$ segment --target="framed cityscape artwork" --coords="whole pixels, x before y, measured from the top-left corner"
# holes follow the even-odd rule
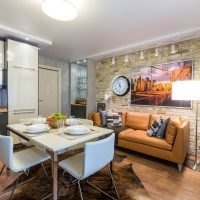
[[[131,104],[146,105],[165,106],[180,107],[191,108],[191,101],[179,101],[171,99],[172,87],[172,82],[180,80],[180,81],[185,80],[191,80],[193,72],[193,64],[192,60],[184,60],[186,61],[175,62],[171,63],[148,66],[137,68],[131,69]]]

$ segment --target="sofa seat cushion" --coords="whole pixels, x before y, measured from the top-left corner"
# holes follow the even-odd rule
[[[165,139],[159,139],[155,137],[150,137],[148,136],[146,131],[138,130],[128,129],[121,132],[120,133],[118,137],[120,139],[121,139],[134,142],[151,146],[162,149],[171,151],[172,149],[172,145],[168,143],[167,143]]]

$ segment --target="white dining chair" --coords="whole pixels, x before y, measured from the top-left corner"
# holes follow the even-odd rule
[[[107,165],[108,166],[108,170],[111,177],[112,183],[116,192],[117,196],[117,199],[119,199],[119,195],[110,169],[110,163],[112,162],[114,155],[114,141],[115,135],[113,132],[110,136],[104,139],[98,141],[90,142],[86,143],[84,147],[84,152],[80,153],[61,161],[58,165],[71,175],[77,180],[79,190],[81,199],[83,200],[83,197],[81,189],[80,181],[87,178],[92,175],[94,174],[103,168]],[[99,188],[88,181],[87,182],[88,184],[96,189],[100,192],[109,197],[112,199],[116,199],[103,191]]]
[[[9,199],[12,199],[12,196],[16,187],[18,187],[18,183],[21,175],[24,173],[27,175],[26,171],[30,168],[38,164],[42,164],[42,166],[46,175],[48,176],[46,171],[42,163],[47,160],[50,159],[50,156],[34,147],[27,149],[14,153],[13,152],[13,141],[12,137],[8,136],[0,136],[0,159],[3,163],[4,164],[0,172],[0,176],[1,175],[5,167],[10,170],[16,173],[19,173],[15,183],[13,187],[1,193],[0,194],[1,195],[7,192],[12,190]],[[24,181],[27,182],[29,181]]]

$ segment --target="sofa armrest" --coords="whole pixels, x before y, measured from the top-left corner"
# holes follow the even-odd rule
[[[180,126],[177,131],[177,133],[175,141],[173,145],[173,149],[172,151],[176,159],[178,164],[182,164],[184,162],[186,154],[187,154],[189,146],[189,136],[190,130],[189,125],[189,121],[183,121],[183,122]]]

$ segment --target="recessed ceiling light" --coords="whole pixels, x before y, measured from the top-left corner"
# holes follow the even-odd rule
[[[83,61],[85,64],[87,60],[85,59]]]
[[[69,21],[75,19],[77,15],[77,10],[75,6],[73,5],[71,1],[67,0],[44,0],[41,7],[44,13],[48,16],[57,20],[62,21]]]

